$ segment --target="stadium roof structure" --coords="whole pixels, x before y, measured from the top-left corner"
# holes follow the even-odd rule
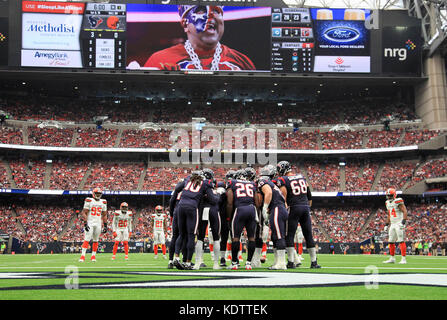
[[[338,8],[351,8],[374,9],[381,9],[385,10],[392,9],[401,9],[399,10],[407,9],[405,4],[406,0],[283,0],[283,2],[289,6],[306,7]]]

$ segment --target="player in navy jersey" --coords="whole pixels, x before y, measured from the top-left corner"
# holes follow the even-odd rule
[[[221,222],[219,211],[219,200],[213,204],[209,201],[207,197],[204,197],[199,206],[199,226],[196,245],[195,247],[196,261],[194,269],[199,270],[203,262],[203,244],[209,222],[212,235],[213,242],[212,244],[215,250],[220,251],[220,244]],[[215,186],[214,173],[210,168],[206,168],[202,170],[205,179],[211,182],[213,186]],[[214,258],[214,262],[213,269],[222,269],[219,265],[219,257],[217,254]],[[221,193],[225,192],[220,190],[218,194],[217,191],[213,191],[219,199]]]
[[[260,177],[257,183],[258,190],[263,200],[262,209],[262,215],[265,222],[269,224],[271,232],[271,239],[273,243],[275,256],[275,261],[269,269],[274,270],[282,270],[287,269],[285,261],[285,252],[286,244],[285,239],[288,214],[285,204],[285,199],[277,186],[272,181],[276,173],[276,168],[272,165],[268,165],[260,169],[259,173]]]
[[[317,262],[315,244],[312,233],[312,224],[310,212],[310,208],[312,204],[312,196],[311,189],[307,181],[302,175],[293,173],[290,163],[286,161],[282,161],[277,164],[277,175],[278,173],[277,185],[280,189],[282,194],[286,200],[289,210],[286,238],[286,245],[288,256],[287,268],[295,268],[295,261],[294,238],[299,223],[301,227],[306,243],[307,248],[309,252],[311,263],[311,268],[320,268]]]
[[[169,206],[170,210],[169,211],[171,217],[172,231],[172,236],[169,248],[169,259],[168,268],[172,270],[174,266],[173,261],[175,249],[175,244],[177,239],[179,235],[178,220],[178,205],[177,205],[180,200],[181,194],[184,188],[185,184],[185,180],[180,180],[182,181],[178,182],[174,190],[171,195]]]
[[[227,219],[226,210],[226,201],[227,203],[226,195],[226,191],[229,181],[234,178],[236,171],[232,170],[228,170],[225,176],[225,182],[218,182],[218,190],[223,190],[219,188],[224,188],[224,192],[220,191],[221,195],[219,202],[219,210],[220,216],[222,223],[221,227],[220,250],[220,267],[226,267],[226,259],[225,261],[227,243],[229,238],[231,238],[230,231]],[[215,250],[216,254],[218,252]]]
[[[232,264],[230,268],[233,270],[238,270],[239,258],[238,252],[240,247],[240,239],[243,229],[246,229],[248,241],[247,255],[247,259],[245,267],[246,270],[252,270],[251,262],[255,248],[255,238],[256,226],[258,221],[257,210],[258,205],[257,205],[255,196],[256,192],[256,185],[253,181],[249,181],[244,170],[242,175],[239,175],[239,179],[234,179],[229,182],[227,192],[227,218],[230,218],[232,214],[233,216],[231,220],[232,240]]]
[[[195,246],[195,236],[197,233],[199,218],[199,205],[202,199],[206,196],[209,203],[213,205],[219,201],[213,190],[212,181],[206,180],[201,171],[194,171],[189,178],[185,179],[185,184],[178,205],[178,217],[179,235],[176,241],[175,251],[174,266],[179,269],[192,270],[191,261]],[[180,262],[179,255],[182,245],[184,239],[186,239],[187,256],[185,265],[183,267]]]

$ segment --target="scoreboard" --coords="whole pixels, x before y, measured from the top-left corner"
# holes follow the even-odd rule
[[[86,9],[83,18],[82,29],[80,37],[82,45],[83,61],[83,65],[90,68],[123,68],[125,64],[126,36],[125,34],[126,28],[126,4],[107,4],[87,3]]]
[[[309,9],[305,8],[272,8],[272,63],[271,70],[275,72],[294,73],[311,72],[313,69],[314,43],[314,39]]]
[[[419,77],[421,72],[422,44],[420,21],[411,17],[405,12],[380,12],[380,26],[370,28],[371,10],[365,9],[297,8],[253,6],[223,6],[221,8],[224,28],[213,31],[218,23],[206,31],[209,39],[220,33],[218,41],[224,49],[218,59],[211,53],[204,53],[203,61],[208,60],[216,64],[213,70],[221,72],[256,72],[295,75],[314,73],[398,74]],[[139,71],[153,70],[191,73],[197,67],[196,50],[185,46],[185,40],[191,35],[186,33],[189,29],[182,26],[180,13],[186,10],[177,0],[178,4],[97,3],[87,2],[22,1],[20,67],[99,69]],[[203,9],[203,5],[187,6],[187,11]],[[200,11],[193,11],[194,19],[205,19]],[[0,23],[0,34],[4,34],[3,27]],[[3,39],[3,48],[7,47]]]
[[[126,4],[59,2],[29,1],[22,1],[22,66],[29,67],[101,68],[112,69],[125,69],[126,49]]]

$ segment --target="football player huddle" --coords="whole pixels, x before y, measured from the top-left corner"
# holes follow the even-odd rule
[[[247,253],[245,267],[246,271],[261,267],[263,260],[263,253],[269,238],[273,242],[274,261],[269,270],[283,270],[301,265],[303,258],[296,253],[295,243],[305,240],[310,256],[310,268],[319,268],[312,232],[310,208],[312,204],[312,192],[304,176],[293,172],[289,162],[283,161],[276,166],[268,165],[259,170],[259,176],[252,167],[233,171],[228,171],[224,181],[216,181],[213,171],[209,168],[194,171],[176,185],[170,200],[170,212],[172,216],[172,227],[173,231],[168,268],[176,268],[182,270],[197,270],[205,266],[203,260],[205,234],[208,227],[213,251],[213,269],[218,270],[225,267],[234,270],[241,268],[241,238],[243,231],[247,241]],[[231,242],[230,249],[231,264],[226,266],[226,244]],[[195,254],[195,264],[191,260]]]

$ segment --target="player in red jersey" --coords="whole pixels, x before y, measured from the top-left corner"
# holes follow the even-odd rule
[[[220,43],[224,30],[223,10],[221,6],[217,6],[179,5],[180,22],[187,36],[186,42],[154,53],[146,62],[144,66],[161,70],[254,70],[256,69],[252,61],[245,55]]]

